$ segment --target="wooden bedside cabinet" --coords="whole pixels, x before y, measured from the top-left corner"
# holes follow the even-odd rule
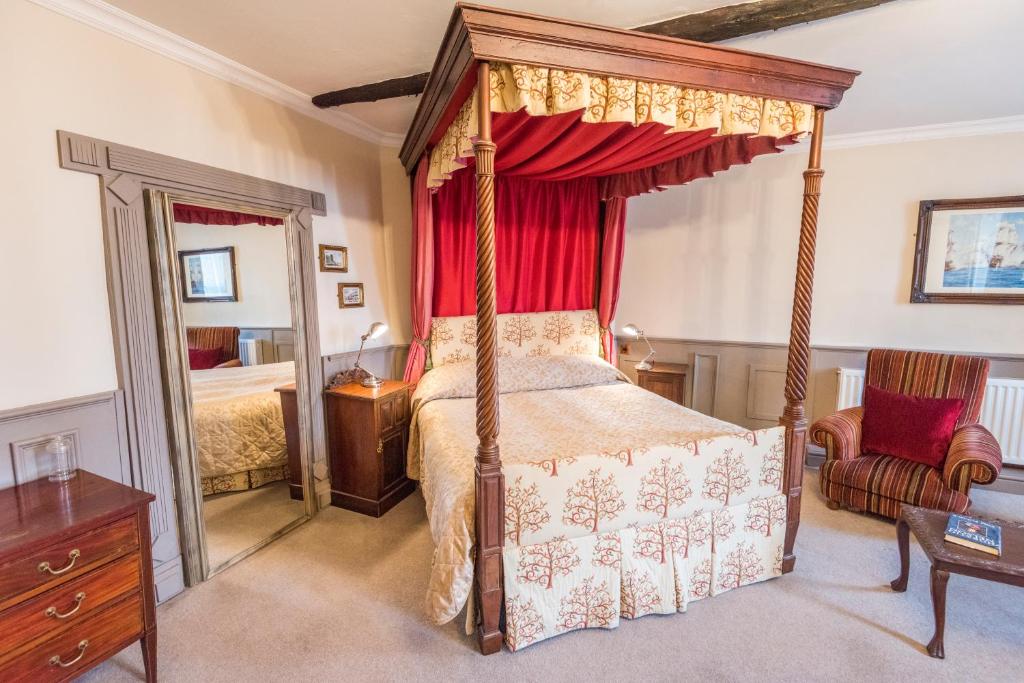
[[[380,388],[370,389],[354,383],[326,390],[326,414],[331,474],[331,501],[333,505],[376,517],[381,516],[414,490],[416,483],[405,476],[406,452],[409,418],[409,385],[401,381],[386,380]]]
[[[155,496],[80,470],[74,478],[61,484],[42,479],[0,491],[0,681],[65,681],[78,676],[136,641],[141,641],[147,681],[156,681],[156,638],[155,605],[148,506]]]
[[[681,405],[685,405],[686,379],[688,372],[688,365],[682,364],[655,362],[651,370],[637,370],[637,385]]]

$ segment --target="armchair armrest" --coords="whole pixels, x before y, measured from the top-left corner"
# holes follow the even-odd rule
[[[954,433],[943,469],[943,480],[947,487],[968,494],[972,482],[987,484],[994,482],[1002,468],[1002,456],[1000,446],[988,429],[979,424],[970,424],[962,427]]]
[[[243,367],[242,360],[235,358],[217,365],[214,367],[218,369],[223,368]]]
[[[861,453],[861,436],[862,430],[863,408],[859,406],[842,410],[834,414],[818,420],[811,426],[810,433],[811,438],[814,443],[825,448],[826,454],[826,459],[847,460],[858,457]]]

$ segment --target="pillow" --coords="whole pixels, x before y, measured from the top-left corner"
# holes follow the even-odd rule
[[[204,349],[189,347],[188,349],[189,365],[191,370],[195,370],[212,369],[221,362],[222,353],[220,348]]]
[[[862,451],[898,457],[940,468],[944,461],[957,423],[965,402],[958,398],[928,398],[889,392],[868,384],[865,388],[862,430]]]

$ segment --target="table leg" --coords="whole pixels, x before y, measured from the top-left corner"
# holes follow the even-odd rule
[[[949,573],[943,570],[939,570],[932,566],[931,571],[931,590],[935,623],[935,632],[927,647],[929,655],[936,658],[944,658],[944,637],[946,589]]]
[[[901,572],[898,578],[892,581],[890,585],[893,591],[900,592],[906,591],[908,582],[909,572],[909,525],[902,519],[897,520],[897,539],[899,552]]]
[[[157,636],[156,629],[155,628],[142,637],[140,642],[142,650],[147,683],[155,683],[157,680]]]

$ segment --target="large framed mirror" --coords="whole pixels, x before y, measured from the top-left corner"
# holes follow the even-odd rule
[[[153,189],[146,191],[147,222],[151,233],[151,251],[165,396],[186,558],[203,579],[229,567],[310,518],[314,512],[309,461],[310,443],[308,400],[305,315],[298,242],[298,228],[290,212]]]

